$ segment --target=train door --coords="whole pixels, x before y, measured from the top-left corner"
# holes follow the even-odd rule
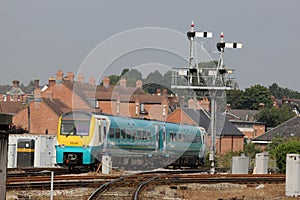
[[[34,165],[34,159],[35,141],[32,139],[19,139],[17,143],[17,167],[33,167]]]
[[[101,135],[100,139],[101,137],[101,142],[103,142],[103,152],[106,152],[107,148],[107,141],[108,139],[107,136],[108,138],[107,133],[107,129],[108,131],[107,127],[107,123],[105,119],[101,119]]]
[[[159,125],[155,125],[155,142],[156,148],[155,152],[158,152],[159,150],[160,142],[159,137],[160,139],[159,134],[160,126]]]
[[[164,152],[165,152],[166,148],[166,129],[164,125],[160,126],[161,125],[155,125],[155,130],[156,146],[156,151],[160,150]]]
[[[166,128],[164,124],[162,127],[162,150],[164,154],[166,150]]]

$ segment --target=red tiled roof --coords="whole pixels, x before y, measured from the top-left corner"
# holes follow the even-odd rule
[[[2,113],[11,114],[15,114],[24,109],[24,105],[20,102],[3,101],[1,101],[0,104],[0,112]]]
[[[68,106],[63,102],[59,99],[55,99],[43,98],[42,101],[52,110],[58,115],[60,115],[67,112],[71,111],[71,108]]]

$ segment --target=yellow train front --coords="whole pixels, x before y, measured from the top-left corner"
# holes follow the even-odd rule
[[[103,133],[105,125],[107,118],[103,116],[104,117],[96,119],[94,114],[87,112],[75,111],[73,112],[65,113],[60,117],[58,127],[58,134],[57,138],[58,142],[58,145],[56,145],[56,154],[57,164],[63,166],[76,167],[89,166],[93,165],[97,161],[93,155],[93,152],[97,152],[100,151],[103,139]],[[94,134],[95,131],[98,134]]]
[[[67,113],[61,116],[58,131],[58,144],[56,147],[57,157],[57,164],[72,167],[90,166],[95,167],[99,161],[101,161],[102,155],[111,155],[113,166],[118,167],[132,168],[139,167],[144,169],[149,168],[165,167],[169,165],[180,167],[185,166],[196,167],[202,164],[205,154],[206,147],[205,140],[206,134],[205,130],[201,127],[156,121],[115,116],[109,116],[96,114],[85,112],[76,111]]]

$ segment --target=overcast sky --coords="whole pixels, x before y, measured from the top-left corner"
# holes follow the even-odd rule
[[[91,52],[97,52],[97,47],[102,49],[98,51],[97,57],[112,55],[107,61],[95,62],[93,67],[104,69],[96,72],[86,70],[97,78],[102,76],[105,70],[108,71],[109,66],[100,66],[100,64],[115,65],[119,63],[120,67],[111,67],[116,74],[120,74],[123,67],[142,66],[146,69],[149,63],[157,63],[157,67],[163,65],[181,67],[186,63],[181,61],[188,58],[188,41],[185,36],[193,19],[195,23],[195,29],[201,31],[210,31],[214,32],[214,38],[203,40],[205,49],[214,50],[221,31],[225,33],[225,41],[238,41],[243,42],[243,49],[239,50],[230,49],[225,51],[224,60],[225,64],[235,69],[235,77],[241,89],[257,84],[268,86],[275,82],[281,86],[300,91],[299,70],[300,43],[299,39],[300,27],[299,0],[260,0],[242,1],[238,0],[214,1],[173,1],[161,0],[143,1],[139,0],[133,1],[84,1],[70,0],[32,1],[1,0],[0,7],[0,55],[1,77],[0,84],[11,84],[12,80],[17,79],[26,85],[31,79],[39,78],[42,84],[47,83],[48,78],[56,74],[57,69],[61,69],[66,73],[70,71],[77,73],[90,59]],[[149,41],[143,47],[140,43],[130,46],[134,37],[138,41]],[[118,44],[126,48],[119,52]],[[211,54],[212,59],[216,59],[216,55]],[[158,27],[149,29],[143,27]],[[145,47],[143,51],[137,49]],[[171,37],[167,38],[170,32]]]

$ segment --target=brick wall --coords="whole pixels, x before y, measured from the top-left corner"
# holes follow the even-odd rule
[[[222,136],[221,138],[217,138],[216,141],[216,153],[219,154],[225,154],[232,151],[242,151],[244,147],[244,137],[242,136]],[[207,140],[208,146],[207,144],[208,150],[209,152],[211,148],[211,137],[209,136]]]
[[[30,133],[35,134],[44,134],[47,128],[48,130],[48,134],[56,135],[57,133],[57,129],[59,116],[50,109],[45,103],[41,102],[37,102],[33,101],[30,105]]]
[[[78,95],[73,93],[73,91],[68,88],[63,84],[56,83],[56,84],[49,86],[49,87],[46,91],[42,93],[42,97],[47,98],[53,98],[62,100],[65,104],[74,109],[88,109],[90,108],[87,102],[78,96]]]
[[[181,109],[176,109],[178,110],[175,110],[172,114],[167,117],[167,121],[170,122],[179,123],[183,123],[192,125],[196,125],[196,123],[190,118],[184,114],[182,114]]]

